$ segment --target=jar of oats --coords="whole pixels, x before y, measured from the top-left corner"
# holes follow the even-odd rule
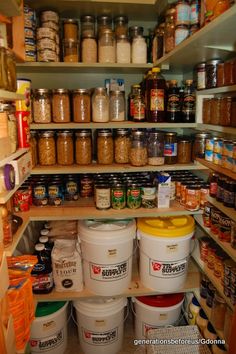
[[[55,89],[51,92],[53,92],[52,101],[52,118],[53,122],[58,123],[66,123],[70,122],[70,107],[69,90],[65,89]]]
[[[36,123],[50,123],[52,119],[51,106],[51,91],[47,89],[35,89],[33,92],[33,121]]]
[[[39,134],[38,147],[38,154],[39,164],[43,166],[53,165],[56,164],[56,146],[54,136],[54,132],[52,131],[44,131]]]
[[[73,137],[73,133],[65,130],[66,131],[61,131],[57,132],[57,163],[60,165],[72,165],[74,161],[74,156]]]
[[[77,123],[86,123],[90,122],[91,118],[91,108],[90,91],[87,89],[75,89],[77,90],[73,90],[73,121]]]
[[[145,141],[145,133],[142,131],[133,131],[132,134],[132,139],[130,153],[130,161],[131,165],[136,166],[143,166],[147,164],[147,155],[148,157],[147,151],[147,147]]]
[[[82,38],[81,49],[81,61],[84,63],[96,63],[97,61],[97,42],[94,35],[90,34],[87,34],[86,36]]]
[[[112,164],[113,162],[114,150],[112,132],[108,129],[98,130],[97,143],[97,160],[98,164]]]
[[[131,143],[130,138],[129,130],[121,128],[116,130],[116,135],[114,140],[115,160],[116,163],[129,163],[129,156]]]
[[[89,130],[83,130],[76,132],[75,156],[76,162],[76,163],[80,165],[87,165],[92,163],[92,142],[91,131]]]

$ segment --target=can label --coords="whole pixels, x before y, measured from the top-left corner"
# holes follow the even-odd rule
[[[113,264],[100,264],[89,262],[90,276],[91,279],[98,281],[107,282],[116,281],[127,277],[128,276],[129,268],[129,264],[128,260],[126,260],[119,263]]]
[[[127,191],[127,204],[128,208],[132,209],[136,209],[140,207],[141,207],[141,189],[139,188],[129,188],[128,186]]]
[[[222,163],[222,154],[218,153],[213,153],[213,163],[219,165],[223,164]]]
[[[213,161],[213,151],[211,150],[206,150],[205,153],[205,160],[211,162]]]
[[[193,190],[186,188],[185,197],[185,207],[187,210],[194,211],[198,210],[200,207],[200,190]]]
[[[61,189],[59,185],[49,185],[48,188],[49,205],[53,205],[57,206],[62,204],[63,196]]]
[[[112,195],[111,200],[112,198],[111,204],[112,202],[112,208],[115,209],[121,209],[125,208],[126,204],[125,191],[124,189],[116,188],[118,189],[113,188],[115,189],[112,189]]]
[[[220,225],[219,232],[219,240],[222,241],[226,242],[230,242],[231,238],[231,219],[225,215],[222,214],[220,217],[219,224]]]
[[[84,342],[88,344],[97,346],[101,345],[102,346],[111,344],[117,341],[118,339],[118,327],[116,327],[110,330],[106,331],[96,331],[87,329],[82,327],[82,339]]]
[[[111,188],[98,188],[96,189],[95,198],[96,208],[101,209],[106,209],[110,208],[111,204],[110,189]]]
[[[19,148],[26,148],[30,147],[30,130],[29,125],[30,113],[28,112],[27,112],[20,111],[16,112],[16,117],[18,132],[18,142]]]
[[[164,111],[164,90],[162,89],[151,89],[150,92],[150,110],[153,111]]]
[[[164,262],[157,260],[156,260],[149,258],[149,274],[154,277],[159,278],[165,279],[167,278],[171,279],[172,278],[176,278],[181,276],[184,275],[187,269],[187,259],[177,260],[179,261],[173,262]]]
[[[77,182],[73,181],[70,181],[66,183],[65,192],[65,200],[78,200],[78,186]]]
[[[164,156],[173,157],[173,156],[177,156],[177,143],[165,143],[164,148]]]
[[[16,110],[18,111],[22,111],[31,112],[31,102],[30,98],[31,88],[31,81],[26,79],[27,80],[18,79],[17,82],[17,94],[22,94],[26,97],[25,98],[24,100],[17,100],[15,104],[16,104]]]
[[[220,220],[221,212],[219,210],[215,209],[212,208],[211,211],[211,229],[212,233],[215,233],[213,234],[217,235],[219,234]]]
[[[40,186],[35,186],[33,190],[33,204],[37,206],[40,206],[47,205],[48,201],[46,187],[43,185],[38,185]]]
[[[61,346],[65,339],[64,336],[64,330],[62,329],[59,331],[58,331],[52,335],[41,339],[36,338],[30,339],[30,345],[33,350],[33,352],[37,352],[42,353],[47,352],[51,350],[53,350]]]

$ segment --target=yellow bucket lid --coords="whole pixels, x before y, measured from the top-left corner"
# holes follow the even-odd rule
[[[189,234],[193,232],[195,224],[193,217],[186,215],[181,216],[166,217],[148,218],[138,218],[137,225],[138,229],[143,232],[152,236],[167,237],[181,237]]]

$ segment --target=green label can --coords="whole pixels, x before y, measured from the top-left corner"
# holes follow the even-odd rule
[[[141,188],[139,184],[134,183],[127,186],[127,207],[131,209],[136,209],[141,207]]]
[[[111,196],[111,200],[112,208],[115,209],[121,209],[125,208],[126,204],[126,190],[125,185],[120,184],[116,184],[116,185],[112,187]]]

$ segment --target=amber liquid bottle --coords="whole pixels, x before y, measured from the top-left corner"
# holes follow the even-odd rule
[[[152,69],[152,73],[151,77],[147,80],[147,121],[150,122],[164,122],[166,118],[166,82],[164,78],[160,73],[160,68],[156,67]]]
[[[175,80],[171,80],[170,82],[170,86],[167,92],[167,121],[170,122],[177,123],[175,122],[180,122],[180,96],[179,89],[177,86],[177,81]]]

